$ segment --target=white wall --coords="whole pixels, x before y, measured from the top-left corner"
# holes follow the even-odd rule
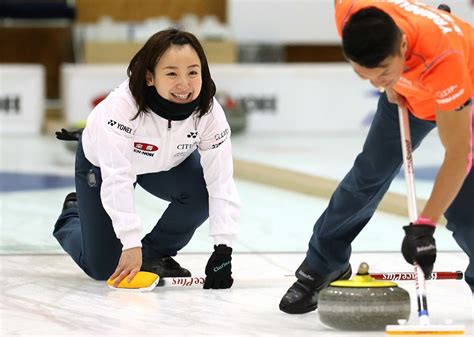
[[[235,40],[241,43],[263,43],[286,44],[318,44],[339,43],[334,21],[334,0],[228,0],[228,10],[227,15]],[[453,13],[468,22],[474,23],[474,7],[469,0],[427,0],[423,2],[436,7],[441,3],[449,4]]]

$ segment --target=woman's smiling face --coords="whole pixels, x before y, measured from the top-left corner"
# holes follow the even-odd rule
[[[198,54],[188,43],[184,45],[171,45],[163,54],[159,60],[154,70],[154,73],[148,72],[146,78],[147,85],[155,87],[160,96],[170,101],[177,103],[189,103],[198,97],[200,93],[202,85],[201,64]]]

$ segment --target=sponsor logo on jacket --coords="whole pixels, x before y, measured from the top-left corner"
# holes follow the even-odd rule
[[[192,148],[194,144],[189,144],[189,143],[187,144],[181,144],[177,145],[177,149],[180,150],[188,150]]]
[[[223,143],[226,141],[230,132],[228,128],[227,128],[221,132],[214,135],[214,139],[219,142],[218,143],[212,144],[211,148],[213,149],[217,148]]]
[[[445,34],[455,31],[457,34],[462,36],[463,34],[462,30],[457,26],[452,18],[448,15],[440,12],[428,7],[424,3],[420,2],[413,3],[406,0],[389,0],[388,2],[393,3],[406,11],[415,15],[420,16],[426,18],[430,20]]]
[[[146,156],[152,157],[154,156],[154,152],[158,150],[158,146],[151,144],[136,142],[134,144],[134,152]]]
[[[458,88],[458,85],[452,85],[435,93],[437,98],[436,101],[439,104],[445,104],[450,102],[458,98],[464,94],[464,88]]]
[[[121,131],[126,132],[124,133],[131,134],[132,132],[132,128],[123,124],[120,123],[114,120],[110,119],[107,124],[108,124],[108,126],[118,130]]]
[[[214,138],[217,142],[218,141],[222,139],[228,135],[229,134],[229,130],[227,127],[225,130],[215,135]]]

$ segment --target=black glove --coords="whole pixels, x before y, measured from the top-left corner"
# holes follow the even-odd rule
[[[433,265],[436,259],[436,244],[433,235],[435,230],[435,226],[418,224],[415,225],[411,224],[402,228],[405,230],[405,236],[402,243],[402,253],[406,261],[411,264],[417,263],[423,271],[426,279],[429,279],[433,269]]]
[[[206,289],[226,289],[231,287],[233,283],[233,279],[231,276],[231,260],[232,248],[222,244],[214,247],[214,252],[210,257],[207,264],[205,269],[206,279],[203,288]]]
[[[60,140],[71,141],[78,141],[81,137],[84,128],[83,128],[76,130],[70,131],[66,129],[62,128],[61,131],[57,131],[55,132],[56,136],[56,138]]]
[[[451,10],[449,6],[445,4],[440,4],[437,9],[443,10],[449,13],[451,13]]]

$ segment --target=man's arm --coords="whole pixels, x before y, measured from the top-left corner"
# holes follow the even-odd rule
[[[472,156],[471,139],[472,135],[471,126],[471,106],[470,104],[459,110],[447,111],[438,111],[436,114],[436,120],[440,139],[445,149],[445,155],[444,160],[438,172],[431,195],[425,207],[421,213],[420,217],[431,219],[433,222],[437,223],[442,215],[453,201],[460,189],[471,165]]]
[[[417,263],[421,268],[426,276],[431,274],[436,257],[436,244],[433,236],[436,223],[452,202],[459,191],[471,165],[471,129],[470,104],[458,110],[450,111],[438,111],[436,115],[440,138],[445,149],[445,157],[436,179],[432,193],[425,208],[416,222],[404,227],[405,235],[402,244],[402,253],[406,261],[411,264]]]

